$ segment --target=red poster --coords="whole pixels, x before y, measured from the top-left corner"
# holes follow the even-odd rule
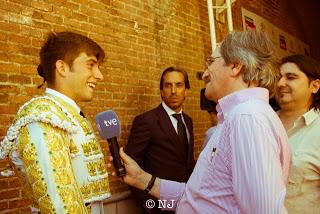
[[[279,36],[279,40],[280,48],[284,50],[287,50],[286,39],[284,36],[280,35]]]
[[[253,19],[246,16],[245,15],[245,20],[246,30],[251,30],[256,29],[256,25],[254,24],[254,20]]]

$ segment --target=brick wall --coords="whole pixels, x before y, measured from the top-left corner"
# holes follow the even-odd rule
[[[199,110],[199,90],[203,87],[203,83],[196,79],[196,72],[204,69],[204,62],[211,49],[210,44],[207,10],[207,4],[205,0],[146,0],[142,1],[132,0],[51,0],[44,1],[36,0],[0,0],[0,139],[2,139],[19,106],[35,95],[40,94],[44,91],[36,88],[42,81],[36,73],[36,69],[38,62],[38,52],[47,32],[52,31],[72,30],[86,35],[98,42],[106,50],[107,59],[101,69],[105,79],[96,89],[96,96],[90,105],[82,103],[83,110],[89,119],[94,123],[94,116],[99,112],[111,108],[117,113],[122,124],[122,133],[119,140],[121,145],[125,145],[131,126],[131,122],[136,115],[158,105],[160,101],[159,90],[159,80],[162,69],[170,65],[182,66],[188,70],[191,84],[191,88],[185,103],[185,111],[193,117],[197,157],[202,143],[205,131],[210,125],[208,114]],[[286,7],[277,1],[258,0],[252,1],[239,0],[234,4],[233,11],[235,29],[242,29],[241,10],[242,6],[268,19],[276,16],[280,18],[285,17],[291,24],[282,27],[299,35],[299,27],[291,17],[287,18]],[[5,178],[0,176],[0,213],[27,213],[28,200],[24,197],[18,177]],[[110,178],[112,192],[123,192],[129,188],[116,178]],[[227,32],[225,24],[217,23],[218,39]],[[9,167],[9,161],[0,161],[0,170]],[[101,141],[106,154],[109,153],[105,141]],[[272,19],[276,24],[285,25],[277,19]]]

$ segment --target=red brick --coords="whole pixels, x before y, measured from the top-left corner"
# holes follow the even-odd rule
[[[43,83],[43,78],[39,76],[35,77],[33,77],[32,80],[32,84],[36,86],[34,87],[36,87],[41,84]]]
[[[0,195],[0,201],[5,199],[9,199],[18,198],[20,195],[20,191],[19,189],[16,189],[12,190],[2,191]]]
[[[211,125],[207,113],[199,110],[199,91],[203,83],[195,79],[195,72],[204,68],[205,56],[211,53],[207,6],[206,1],[198,0],[185,1],[179,0],[173,0],[168,4],[160,4],[156,1],[152,4],[136,0],[113,1],[109,0],[92,1],[86,0],[71,1],[61,0],[49,0],[45,1],[37,0],[0,0],[0,47],[0,122],[0,140],[5,135],[11,119],[15,114],[21,104],[36,94],[41,94],[45,88],[36,89],[44,80],[37,75],[36,69],[39,62],[38,54],[47,33],[53,31],[71,30],[89,36],[99,43],[105,50],[107,58],[101,69],[105,79],[97,86],[94,100],[89,103],[81,103],[90,121],[94,124],[94,117],[97,113],[109,108],[115,109],[122,122],[122,133],[118,143],[125,144],[129,135],[132,121],[135,116],[159,104],[160,100],[158,84],[162,69],[170,65],[181,66],[188,70],[192,88],[189,92],[184,108],[194,119],[196,157],[199,153],[205,131]],[[242,21],[241,6],[263,17],[299,38],[304,39],[303,32],[296,22],[286,4],[280,1],[256,0],[252,1],[238,0],[233,4],[234,28],[242,31]],[[6,178],[0,177],[0,184],[12,186],[1,191],[2,197],[12,196],[10,200],[10,210],[8,199],[0,202],[0,212],[19,213],[28,213],[27,208],[15,208],[15,206],[28,206],[22,197],[13,195],[12,190],[21,190],[17,178]],[[112,192],[121,192],[129,189],[117,178],[110,178]],[[217,37],[219,41],[228,33],[227,25],[216,21]],[[104,152],[109,155],[107,143],[103,140],[102,147]],[[0,161],[0,169],[9,166],[7,161]],[[138,23],[138,29],[134,28],[135,22]],[[5,196],[8,191],[10,196]]]
[[[16,104],[21,105],[28,101],[31,97],[29,94],[29,96],[25,95],[19,95],[15,96],[10,96],[9,98],[9,102],[13,104]]]
[[[46,12],[50,12],[54,9],[52,9],[52,4],[50,4],[43,2],[39,2],[33,1],[32,0],[31,5],[33,8],[41,10]]]
[[[15,93],[15,94],[19,93],[20,90],[18,86],[10,85],[0,85],[0,90],[1,92],[10,93]]]
[[[0,120],[2,125],[4,125],[9,126],[13,119],[12,116],[6,115],[0,115]]]
[[[47,13],[46,13],[42,15],[43,20],[48,21],[52,23],[56,23],[57,24],[62,23],[63,19],[62,17],[54,15],[50,15]]]
[[[9,95],[7,94],[0,94],[0,103],[7,103],[9,99]]]
[[[7,201],[3,201],[5,202],[0,202],[0,210],[5,210],[9,208],[8,203]]]
[[[31,78],[26,76],[16,75],[10,75],[9,78],[9,82],[23,84],[30,84],[31,82]]]
[[[15,208],[20,208],[28,206],[30,203],[30,201],[25,199],[19,199],[17,200],[9,201],[9,207],[10,209]]]
[[[71,17],[72,19],[76,19],[78,21],[84,22],[88,21],[88,16],[74,11],[73,13],[72,11],[72,16]]]
[[[12,73],[16,72],[15,73],[19,72],[19,65],[11,63],[1,63],[0,61],[0,68],[1,72],[6,73]]]
[[[33,65],[24,65],[26,66],[21,66],[20,69],[20,73],[23,74],[37,74],[37,66]]]
[[[31,39],[29,37],[16,35],[14,34],[10,34],[8,38],[9,42],[10,42],[26,45],[30,45],[31,43]]]
[[[41,46],[43,42],[43,40],[42,39],[32,38],[32,46],[35,47],[39,47],[37,48],[41,47]],[[36,26],[38,22],[34,21],[34,22]],[[49,24],[48,26],[50,26]]]
[[[4,32],[0,32],[0,41],[7,41],[8,39],[8,33]],[[1,15],[1,11],[0,9],[0,13]]]
[[[27,47],[23,46],[22,48],[21,46],[21,50],[20,52],[21,54],[31,56],[38,57],[39,53],[39,50],[36,48],[31,47]]]
[[[21,180],[17,177],[13,177],[15,178],[10,178],[9,181],[9,188],[21,187]]]
[[[17,4],[15,4],[11,2],[6,1],[2,1],[0,4],[0,8],[1,8],[8,11],[12,13],[14,12],[16,13],[20,13],[21,11],[22,6]]]
[[[81,23],[79,21],[72,19],[65,19],[64,22],[66,26],[70,26],[74,27],[78,29],[81,28]]]
[[[30,26],[22,25],[21,28],[21,34],[24,35],[25,35],[31,38],[42,38],[43,34],[41,30]]]
[[[39,95],[43,93],[43,89],[38,89],[36,85],[30,87],[29,86],[25,86],[23,90],[23,94],[32,95]]]
[[[7,132],[7,127],[3,128],[5,127],[0,127],[0,139],[3,139]],[[1,164],[0,163],[0,165],[1,165]],[[0,166],[0,168],[1,168],[1,167]]]
[[[12,63],[25,64],[31,64],[32,62],[32,57],[20,54],[18,54],[18,52],[21,52],[21,45],[19,48],[17,45],[18,51],[17,49],[17,53],[10,53],[8,56],[9,61],[14,62]]]
[[[2,179],[0,181],[0,191],[4,189],[7,189],[9,187],[7,178],[6,180]],[[1,208],[1,204],[0,206]]]
[[[0,160],[0,170],[6,169],[10,167],[9,160],[7,157],[6,159]],[[0,175],[0,179],[4,178],[7,179],[7,178]]]
[[[4,105],[0,105],[0,113],[3,114],[15,114],[17,112],[18,108],[17,106],[11,105],[12,106]]]
[[[64,0],[47,0],[48,3],[53,3],[51,4],[62,6],[66,8],[68,8],[72,10],[76,10],[76,12],[79,8],[81,6],[77,3],[72,2]]]
[[[31,1],[25,0],[10,0],[13,2],[18,3],[14,5],[16,5],[21,4],[19,5],[26,6],[30,6],[31,5]]]
[[[30,25],[32,23],[32,19],[31,17],[20,14],[14,14],[10,13],[9,16],[9,21],[15,23],[17,23],[25,25]]]

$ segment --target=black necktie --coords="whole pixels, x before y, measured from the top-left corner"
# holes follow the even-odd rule
[[[177,125],[178,135],[180,142],[188,144],[188,140],[185,126],[182,120],[182,114],[173,114],[172,116],[176,118],[177,120]]]
[[[80,114],[84,119],[85,117],[85,116],[83,112],[81,111],[80,110]]]

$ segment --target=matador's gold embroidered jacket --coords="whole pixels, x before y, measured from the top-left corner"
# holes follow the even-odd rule
[[[52,95],[47,94],[44,96],[38,97],[31,100],[21,107],[4,141],[8,142],[12,142],[12,146],[8,150],[12,160],[25,177],[26,182],[32,191],[33,196],[42,213],[73,213],[80,214],[89,212],[84,204],[102,200],[110,197],[110,192],[107,172],[102,151],[89,122],[79,114],[75,108],[61,99]]]

